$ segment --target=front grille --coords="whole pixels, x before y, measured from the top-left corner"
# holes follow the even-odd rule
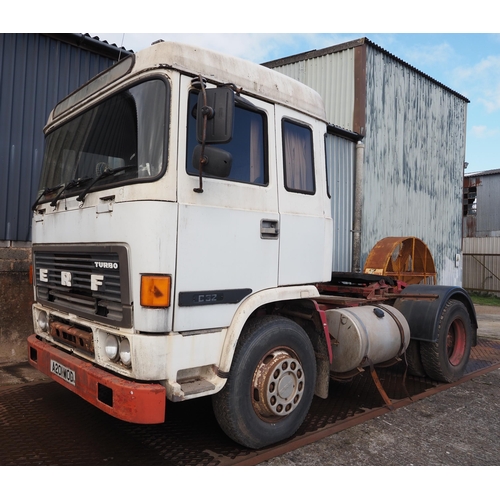
[[[77,247],[34,247],[34,264],[37,299],[43,304],[52,306],[62,311],[73,313],[85,318],[116,326],[131,327],[131,303],[128,280],[128,258],[126,248],[121,246],[91,247],[79,246]]]

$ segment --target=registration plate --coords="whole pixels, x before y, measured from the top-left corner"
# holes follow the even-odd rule
[[[76,375],[74,371],[57,362],[58,361],[51,360],[50,369],[51,373],[53,373],[65,381],[70,384],[75,385],[76,379]]]

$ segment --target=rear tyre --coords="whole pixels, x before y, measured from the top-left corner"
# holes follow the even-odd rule
[[[409,374],[414,376],[423,377],[427,376],[422,363],[420,355],[420,342],[416,340],[410,340],[409,346],[405,352],[405,358],[407,365]]]
[[[454,382],[463,376],[469,359],[472,343],[473,334],[469,315],[467,309],[459,300],[449,300],[442,311],[438,324],[437,330],[438,338],[436,343],[421,342],[420,347],[421,360],[426,373],[431,378],[443,382]]]
[[[221,391],[213,396],[214,413],[221,428],[229,437],[238,443],[249,448],[258,449],[288,438],[296,432],[306,417],[314,394],[316,371],[315,355],[311,342],[303,329],[291,320],[276,316],[266,316],[250,322],[242,333],[236,349],[227,383]]]

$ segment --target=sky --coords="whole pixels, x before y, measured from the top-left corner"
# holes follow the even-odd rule
[[[366,37],[392,54],[467,98],[470,102],[467,111],[467,136],[466,151],[467,173],[496,169],[500,169],[500,34],[474,33],[271,33],[90,33],[90,35],[137,52],[159,39],[176,41],[208,48],[247,59],[257,63],[261,63],[315,49],[320,49],[362,37]]]

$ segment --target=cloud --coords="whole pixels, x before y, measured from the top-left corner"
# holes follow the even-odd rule
[[[484,89],[482,96],[478,98],[478,102],[482,103],[488,113],[492,113],[500,110],[500,85],[498,85],[494,88],[488,89]]]
[[[493,129],[485,125],[476,125],[471,127],[470,132],[473,137],[480,139],[487,139],[498,136],[500,135],[500,129]]]
[[[418,68],[434,66],[436,65],[445,63],[454,57],[455,51],[451,45],[445,42],[437,45],[422,45],[420,44],[408,46],[403,52],[401,57],[406,61]]]
[[[500,74],[500,56],[489,56],[482,59],[477,63],[471,66],[465,67],[456,67],[455,72],[457,77],[465,80],[470,79],[484,78],[492,74]]]
[[[500,64],[500,56],[489,56],[482,59],[476,64],[466,67],[459,67],[455,69],[454,73],[456,80],[461,86],[469,89],[467,92],[475,101],[481,104],[488,113],[492,113],[500,110],[500,82]]]

